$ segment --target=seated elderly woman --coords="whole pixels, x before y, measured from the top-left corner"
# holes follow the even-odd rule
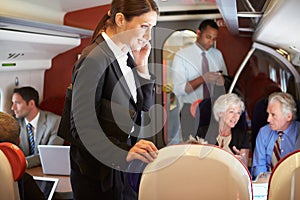
[[[215,102],[213,108],[213,112],[215,120],[212,120],[209,126],[199,127],[197,131],[197,136],[202,138],[210,144],[214,144],[220,147],[229,152],[235,154],[247,167],[248,161],[248,157],[250,145],[249,144],[249,139],[246,130],[242,130],[237,127],[235,127],[242,113],[245,109],[245,106],[242,100],[234,93],[221,95]]]

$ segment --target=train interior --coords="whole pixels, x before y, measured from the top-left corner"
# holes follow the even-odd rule
[[[215,19],[219,26],[219,34],[215,45],[223,54],[227,68],[229,80],[228,92],[236,92],[242,97],[246,104],[247,118],[247,128],[251,136],[255,130],[256,120],[263,121],[254,116],[260,116],[265,110],[256,110],[257,104],[274,91],[282,91],[291,93],[298,102],[300,98],[300,42],[299,38],[300,30],[298,25],[300,1],[296,0],[235,0],[231,1],[215,0],[157,0],[160,10],[160,15],[151,40],[153,50],[150,56],[150,71],[156,75],[157,79],[155,103],[164,108],[159,112],[155,113],[155,117],[152,121],[156,127],[163,127],[153,138],[160,148],[180,141],[178,122],[178,113],[179,109],[178,100],[172,92],[172,62],[175,52],[195,41],[195,31],[200,22],[204,19]],[[102,16],[108,11],[110,0],[87,0],[83,1],[61,0],[44,1],[36,0],[21,1],[17,0],[2,0],[0,11],[0,63],[0,111],[10,112],[12,88],[28,85],[35,87],[39,91],[41,102],[41,108],[60,114],[62,113],[66,90],[70,83],[73,66],[83,48],[88,44],[94,28]]]

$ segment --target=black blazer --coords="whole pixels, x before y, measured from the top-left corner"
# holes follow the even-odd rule
[[[138,127],[141,117],[141,111],[148,111],[153,104],[154,98],[154,83],[153,74],[151,80],[144,79],[138,75],[135,69],[136,66],[132,57],[128,53],[128,66],[132,67],[137,89],[137,103],[135,103],[125,80],[123,76],[119,65],[114,55],[101,35],[92,44],[85,48],[79,60],[75,65],[73,76],[73,90],[72,101],[71,124],[71,133],[75,142],[71,143],[71,169],[78,170],[83,174],[99,180],[103,191],[112,188],[114,182],[113,180],[115,171],[123,170],[127,168],[126,158],[128,151],[131,147],[127,142],[129,133],[131,133],[133,125],[135,125],[135,132],[138,132]]]
[[[229,144],[229,146],[232,152],[236,152],[233,150],[233,146],[236,146],[237,149],[249,149],[250,147],[249,142],[249,138],[247,133],[246,130],[243,130],[236,126],[235,127],[231,129],[232,133],[232,138]],[[204,139],[210,144],[219,145],[216,138],[217,138],[219,131],[218,124],[219,123],[214,120],[212,120],[212,124],[208,125],[210,126],[205,126],[199,127],[198,131],[197,132],[197,136]]]
[[[21,200],[45,200],[45,197],[43,192],[42,192],[37,184],[31,175],[25,172],[21,179],[18,182],[19,191],[20,197]]]

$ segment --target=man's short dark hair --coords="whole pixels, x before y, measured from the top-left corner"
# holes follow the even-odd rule
[[[27,105],[30,100],[34,100],[36,106],[38,107],[39,105],[39,95],[37,91],[33,88],[29,86],[25,86],[27,87],[15,88],[13,91],[13,93],[16,93],[20,95],[20,96],[26,101]]]
[[[219,29],[217,28],[219,28],[217,24],[214,20],[208,19],[203,21],[202,21],[199,26],[198,28],[201,32],[205,30],[207,27],[208,26],[209,26],[217,30]]]

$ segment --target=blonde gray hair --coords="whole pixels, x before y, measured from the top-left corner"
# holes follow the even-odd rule
[[[216,120],[217,121],[219,121],[219,113],[224,112],[226,112],[227,109],[230,108],[234,107],[239,106],[241,110],[241,114],[243,111],[244,113],[245,107],[244,103],[239,96],[233,93],[229,93],[219,96],[218,98],[215,102],[213,108],[213,113]]]
[[[297,118],[296,113],[297,111],[296,104],[293,98],[289,93],[281,92],[275,92],[270,95],[268,99],[268,104],[271,104],[277,101],[279,102],[281,106],[281,110],[284,115],[288,115],[288,114],[292,113],[293,119],[293,120]]]

